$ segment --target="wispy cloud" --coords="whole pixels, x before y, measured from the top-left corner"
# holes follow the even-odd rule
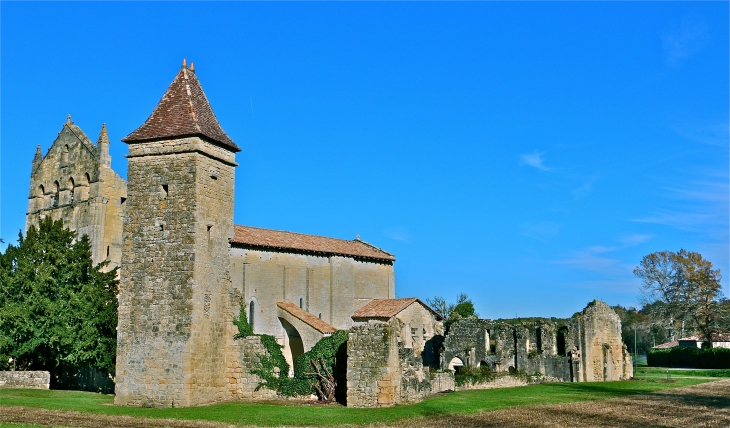
[[[641,244],[650,240],[654,235],[642,234],[631,234],[629,235],[624,235],[617,240],[625,247],[630,247]]]
[[[551,238],[557,235],[560,231],[561,225],[553,222],[544,221],[542,222],[534,222],[523,225],[522,232],[523,235],[542,242],[547,242]]]
[[[556,264],[568,265],[583,270],[596,271],[617,276],[625,275],[632,270],[633,266],[623,263],[614,253],[619,252],[624,249],[639,245],[650,240],[654,236],[643,234],[631,234],[624,235],[617,239],[620,245],[612,245],[608,246],[600,245],[592,246],[576,251],[572,252],[569,256],[554,262]]]
[[[692,141],[704,144],[720,147],[727,147],[730,140],[729,131],[729,125],[727,121],[720,121],[720,122],[705,124],[692,124],[672,125],[671,128],[680,135]]]
[[[393,240],[399,241],[407,243],[410,243],[412,239],[411,235],[401,230],[391,229],[387,229],[385,232],[385,236]]]
[[[575,199],[579,199],[584,197],[592,193],[593,189],[593,184],[598,180],[598,176],[594,174],[589,180],[585,181],[582,185],[577,188],[572,190],[572,193]]]
[[[701,51],[704,46],[709,39],[708,25],[704,22],[700,20],[692,18],[685,18],[682,22],[678,30],[663,37],[663,47],[666,55],[665,62],[671,66],[679,66],[683,60]]]
[[[544,165],[544,158],[545,152],[539,152],[535,150],[531,153],[524,154],[520,155],[521,163],[523,165],[527,165],[545,171],[550,171],[551,169]]]
[[[730,190],[727,173],[707,173],[701,178],[662,188],[666,193],[667,205],[646,216],[632,219],[633,222],[661,224],[685,231],[701,231],[712,230],[714,234],[728,228],[728,210],[730,206]]]

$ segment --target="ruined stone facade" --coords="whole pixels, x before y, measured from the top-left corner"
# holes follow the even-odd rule
[[[44,157],[38,145],[32,164],[28,209],[26,217],[26,230],[32,225],[38,226],[39,220],[48,216],[55,220],[62,219],[65,226],[81,235],[88,235],[92,248],[92,259],[95,264],[107,260],[111,261],[107,269],[120,265],[122,249],[122,217],[126,198],[127,182],[111,169],[111,158],[109,154],[109,142],[105,124],[102,128],[97,143],[93,143],[79,127],[74,124],[69,117]]]
[[[631,357],[621,339],[621,324],[617,314],[603,302],[593,301],[581,313],[568,320],[555,320],[545,319],[522,322],[518,320],[497,321],[470,319],[458,321],[451,325],[441,352],[441,365],[443,369],[457,370],[461,366],[479,367],[485,365],[497,373],[506,372],[520,372],[531,375],[540,374],[551,380],[572,382],[624,380],[633,377],[633,369]]]

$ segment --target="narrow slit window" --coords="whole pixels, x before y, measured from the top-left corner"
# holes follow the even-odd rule
[[[106,251],[106,258],[109,259],[110,255],[110,246],[107,246]]]
[[[300,298],[299,301],[299,307],[302,308],[303,308],[303,298]]]
[[[168,195],[168,185],[166,184],[162,184],[161,186],[161,190],[160,194],[162,198],[162,199],[166,199]]]
[[[254,326],[255,305],[253,299],[250,303],[249,308],[249,323],[252,328],[254,327]]]
[[[213,226],[211,225],[207,225],[207,237],[209,241],[211,238],[211,230]]]
[[[125,201],[126,203],[127,198],[123,197],[121,197],[120,200],[120,206],[123,207],[124,207]]]

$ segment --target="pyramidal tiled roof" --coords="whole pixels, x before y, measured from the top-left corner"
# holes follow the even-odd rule
[[[229,241],[233,245],[240,245],[261,248],[267,248],[325,254],[350,256],[360,258],[391,262],[395,261],[394,255],[358,239],[352,240],[346,240],[291,232],[266,229],[248,226],[234,225],[234,237]]]
[[[195,74],[192,64],[189,70],[183,61],[183,66],[147,120],[138,128],[121,140],[127,143],[188,136],[200,136],[234,152],[240,152],[239,148],[222,129]]]

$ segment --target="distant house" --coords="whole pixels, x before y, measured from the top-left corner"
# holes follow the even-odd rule
[[[703,340],[697,336],[690,336],[688,337],[682,338],[659,345],[653,347],[652,349],[668,349],[676,347],[693,347],[702,348]],[[730,348],[730,333],[717,333],[712,335],[712,348]]]

